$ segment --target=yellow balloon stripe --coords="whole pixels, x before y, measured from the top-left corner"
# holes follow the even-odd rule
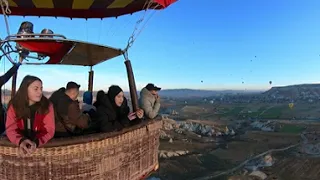
[[[36,8],[54,8],[53,0],[32,0],[34,5],[35,5]]]

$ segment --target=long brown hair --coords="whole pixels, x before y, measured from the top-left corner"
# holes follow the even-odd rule
[[[16,114],[16,119],[22,119],[29,118],[30,116],[29,104],[28,93],[28,88],[33,82],[38,81],[42,82],[40,78],[33,76],[28,75],[24,77],[18,90],[14,97],[10,100],[8,107],[8,108],[12,105]],[[50,102],[49,101],[46,97],[42,95],[41,101],[36,103],[37,108],[37,112],[41,114],[47,114],[49,110],[49,106]]]

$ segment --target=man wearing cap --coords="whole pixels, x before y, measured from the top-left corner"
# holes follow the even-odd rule
[[[88,123],[90,119],[88,114],[83,114],[79,107],[79,103],[77,99],[78,98],[80,85],[74,82],[68,82],[66,88],[63,87],[53,93],[49,99],[50,99],[54,106],[55,110],[56,128],[55,137],[63,137],[82,134],[84,129],[88,128]]]
[[[162,90],[160,89],[162,88],[158,87],[151,83],[149,83],[142,89],[140,93],[140,97],[139,102],[140,102],[140,106],[144,111],[146,118],[150,119],[154,119],[158,114],[160,109],[160,98],[158,94],[158,91]]]

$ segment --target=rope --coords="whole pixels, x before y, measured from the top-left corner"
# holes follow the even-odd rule
[[[100,24],[100,26],[98,36],[98,44],[100,44],[101,34],[101,30],[103,26],[103,22],[101,19]]]
[[[85,22],[86,30],[86,41],[88,41],[88,22],[86,18]]]
[[[8,16],[6,15],[11,14],[11,10],[10,10],[8,1],[6,0],[0,0],[0,2],[2,13],[3,14],[6,26],[6,30],[9,37],[10,33],[8,20]]]
[[[112,29],[115,23],[115,21],[111,21],[113,22],[110,24],[109,23],[109,27],[105,34],[105,37],[108,37],[110,34],[110,37],[115,36],[115,32],[117,31],[113,31],[113,33],[111,33],[111,29]],[[104,36],[104,33],[103,34]]]
[[[2,97],[1,101],[2,105],[4,101],[2,102],[2,100],[3,99],[4,100],[5,100],[5,98],[6,92],[5,94],[6,82],[3,86],[2,93]],[[4,69],[3,68],[3,73],[4,75],[6,71],[5,66],[5,62],[7,61],[3,61]],[[1,57],[0,61],[2,59]]]
[[[14,52],[10,44],[9,43],[5,45],[4,44],[4,48],[1,48],[1,50],[3,53],[2,57],[3,56],[6,56],[9,61],[13,64],[16,62],[11,58],[10,53],[13,52]]]
[[[6,0],[0,0],[1,6],[3,10],[2,12],[5,14],[11,14],[11,10],[10,10],[8,1]]]
[[[157,11],[153,11],[151,15],[150,15],[148,19],[147,19],[142,27],[136,35],[134,39],[135,42],[136,39],[144,29],[146,26],[146,25],[151,18]]]
[[[155,13],[155,12],[149,17],[143,25],[141,29],[138,32],[138,27],[146,18],[147,10],[150,9],[152,4],[153,4],[153,0],[149,0],[148,2],[147,0],[143,7],[144,10],[145,8],[145,11],[142,17],[136,22],[133,32],[129,38],[128,41],[126,48],[124,50],[124,54],[123,54],[126,60],[128,59],[128,49],[132,46],[136,39],[140,34],[145,27],[147,23]],[[158,5],[154,7],[154,9],[158,7],[160,5]]]

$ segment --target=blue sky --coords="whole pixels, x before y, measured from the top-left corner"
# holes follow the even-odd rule
[[[128,53],[132,62],[138,89],[142,88],[147,82],[153,82],[164,88],[222,89],[270,89],[269,81],[273,82],[272,86],[278,86],[302,83],[318,83],[320,78],[320,26],[319,22],[320,14],[320,0],[270,0],[266,1],[256,0],[203,0],[199,1],[181,0],[167,9],[155,13],[147,24]],[[128,39],[133,31],[136,21],[142,17],[143,13],[102,20],[96,18],[91,20],[43,17],[10,17],[9,22],[12,34],[16,32],[21,22],[27,20],[34,23],[34,31],[39,32],[44,28],[50,28],[56,33],[65,35],[69,38],[99,43],[121,48],[125,47]],[[85,90],[87,86],[87,76],[89,68],[85,67],[63,66],[37,66],[23,65],[19,72],[18,85],[25,74],[37,75],[44,80],[44,89],[53,90],[65,85],[70,79],[79,82]],[[94,90],[106,89],[112,84],[118,84],[126,90],[128,89],[123,56],[94,67],[95,73]],[[2,61],[0,65],[1,72],[10,67],[10,63]],[[7,34],[4,28],[0,32],[2,37]],[[147,18],[151,15],[153,11],[148,11]],[[0,27],[4,27],[5,23],[1,21]],[[10,88],[10,82],[5,86]]]

